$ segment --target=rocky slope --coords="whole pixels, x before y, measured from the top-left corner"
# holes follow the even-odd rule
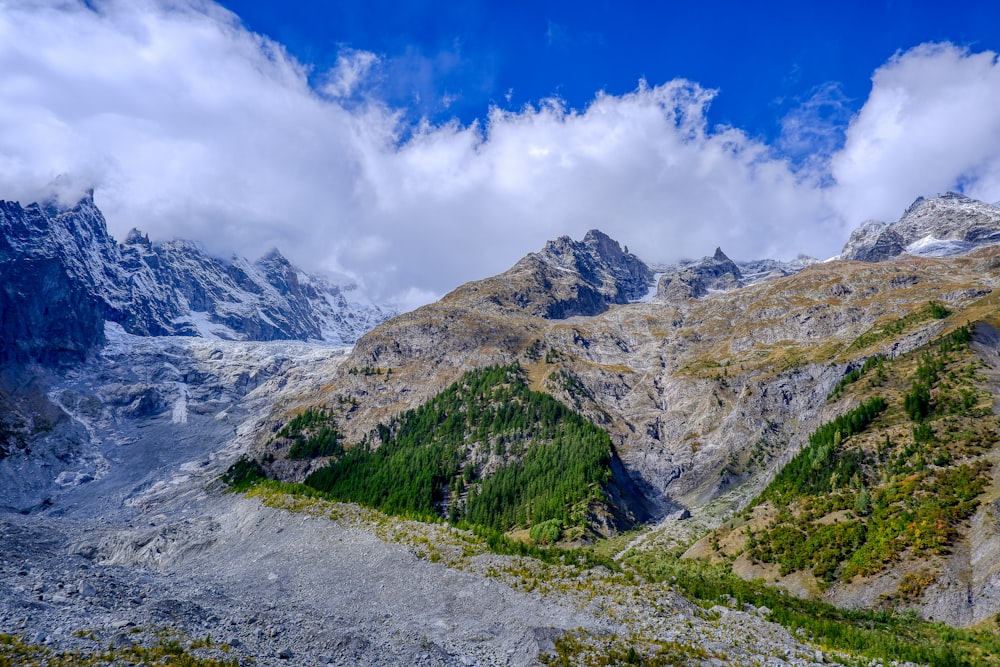
[[[519,360],[534,384],[582,412],[613,435],[616,452],[642,503],[660,517],[685,509],[695,515],[693,525],[714,526],[751,500],[803,445],[808,434],[846,408],[826,398],[848,370],[876,352],[895,358],[918,348],[964,320],[992,322],[998,318],[993,292],[1000,281],[1000,249],[989,244],[966,254],[930,258],[905,254],[884,262],[837,261],[811,264],[796,273],[736,289],[740,269],[720,252],[688,272],[706,288],[700,299],[690,290],[680,298],[659,298],[647,303],[613,304],[591,316],[561,316],[589,309],[577,300],[584,277],[560,270],[562,283],[577,290],[552,293],[537,287],[551,278],[550,265],[531,255],[503,275],[461,287],[438,302],[385,323],[360,340],[326,393],[310,400],[333,407],[349,441],[360,441],[378,422],[423,403],[470,368]],[[940,231],[926,220],[920,234],[948,236],[954,204],[969,204],[947,197]],[[977,204],[965,227],[985,230],[992,222],[990,207]],[[998,611],[997,604],[985,596],[960,618],[981,619]],[[934,301],[955,312],[945,321],[914,316]],[[726,281],[719,291],[708,292],[705,276]],[[392,369],[392,373],[349,373],[364,368]],[[993,236],[977,232],[974,243],[987,243]],[[987,569],[973,575],[993,582]],[[568,300],[573,309],[551,308]],[[902,222],[909,225],[919,205]],[[677,279],[664,276],[661,286]]]
[[[659,281],[657,288],[657,297],[666,300],[681,300],[704,297],[711,291],[724,291],[744,286],[743,275],[739,267],[718,247],[713,256],[688,264],[674,272],[665,274]]]
[[[391,315],[391,311],[351,297],[352,285],[336,285],[323,278],[307,275],[296,269],[276,250],[255,262],[235,257],[228,263],[210,256],[194,243],[183,241],[153,242],[134,229],[122,245],[109,236],[104,218],[89,195],[67,210],[51,202],[23,207],[16,202],[0,202],[0,268],[5,278],[0,297],[0,362],[79,360],[103,341],[104,321],[119,323],[127,332],[139,335],[179,335],[242,340],[323,340],[336,344],[351,344],[359,335]]]

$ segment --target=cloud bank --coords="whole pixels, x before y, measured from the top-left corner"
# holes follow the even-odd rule
[[[194,238],[216,253],[256,256],[276,245],[304,268],[335,270],[358,276],[375,296],[415,306],[466,281],[499,272],[552,237],[600,228],[654,262],[709,254],[717,244],[737,258],[835,255],[852,227],[867,217],[894,219],[915,196],[957,188],[988,201],[1000,200],[1000,72],[995,52],[973,52],[948,44],[928,44],[897,54],[873,74],[871,94],[852,119],[814,111],[842,102],[826,88],[785,123],[789,136],[771,146],[734,127],[710,127],[705,114],[716,92],[685,80],[646,84],[621,97],[599,93],[587,108],[574,111],[555,98],[516,111],[486,110],[480,123],[407,126],[403,114],[366,93],[366,81],[388,74],[378,54],[346,49],[330,72],[316,72],[291,57],[281,45],[246,30],[235,15],[206,0],[0,2],[0,198],[34,201],[58,189],[68,199],[90,186],[119,239],[134,225],[156,238]]]

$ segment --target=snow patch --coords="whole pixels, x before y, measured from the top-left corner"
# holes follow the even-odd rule
[[[659,283],[661,278],[665,273],[661,272],[659,273],[654,273],[652,282],[646,294],[633,302],[634,303],[650,303],[656,297]]]
[[[976,244],[961,240],[947,239],[939,239],[929,235],[905,247],[906,252],[912,255],[928,257],[942,257],[963,254],[975,248]]]
[[[188,388],[186,384],[182,382],[177,382],[178,396],[174,403],[172,411],[172,423],[177,424],[186,424],[188,420],[187,397],[188,399]]]
[[[176,324],[189,323],[195,327],[201,337],[210,340],[240,340],[244,337],[225,325],[211,321],[209,312],[201,311],[191,311],[185,316],[181,316],[172,322]]]

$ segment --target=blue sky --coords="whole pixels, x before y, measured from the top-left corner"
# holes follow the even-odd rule
[[[736,259],[834,256],[855,227],[867,219],[895,220],[915,197],[956,189],[989,202],[1000,201],[1000,6],[989,2],[918,3],[594,3],[268,2],[193,0],[0,0],[0,198],[28,202],[54,195],[70,202],[91,187],[116,237],[137,226],[155,239],[190,238],[219,255],[259,256],[275,245],[303,268],[349,275],[375,297],[409,307],[434,299],[461,283],[502,271],[552,238],[600,228],[653,263],[702,256],[719,246]]]
[[[414,119],[424,115],[437,123],[454,117],[466,124],[483,117],[491,104],[510,110],[556,95],[573,108],[584,108],[600,89],[617,96],[633,90],[640,78],[654,84],[684,77],[721,92],[709,108],[709,122],[736,126],[772,142],[780,138],[783,117],[834,84],[840,109],[826,109],[843,128],[869,95],[871,74],[894,54],[922,43],[947,41],[972,48],[995,47],[1000,37],[1000,4],[980,0],[949,2],[758,2],[703,3],[649,2],[474,2],[306,1],[279,3],[251,0],[223,0],[251,30],[269,35],[319,72],[333,66],[344,47],[375,52],[386,60],[373,92]]]

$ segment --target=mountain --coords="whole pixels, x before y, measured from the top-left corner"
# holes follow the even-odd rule
[[[955,664],[995,649],[1000,600],[998,490],[1000,361],[1000,256],[986,204],[946,196],[917,203],[891,231],[870,226],[853,237],[869,259],[734,262],[720,249],[705,259],[653,269],[601,232],[552,241],[499,275],[462,285],[441,300],[379,323],[346,350],[307,341],[350,337],[386,312],[355,308],[348,289],[305,275],[275,251],[256,261],[218,261],[187,241],[153,242],[138,231],[116,244],[90,197],[73,206],[0,204],[0,333],[0,580],[0,661],[29,662],[51,650],[111,660],[150,661],[142,646],[261,664],[514,664],[608,662],[767,664],[865,663]],[[973,632],[862,608],[908,610]],[[949,242],[949,253],[913,254],[927,238]],[[761,579],[811,601],[800,601],[739,577]],[[581,551],[537,551],[549,542]]]
[[[447,302],[483,301],[482,305],[498,312],[505,311],[528,314],[549,319],[563,319],[577,315],[590,316],[603,312],[613,305],[623,304],[639,299],[647,293],[653,281],[653,272],[642,260],[622,249],[618,243],[599,230],[590,230],[580,242],[564,236],[550,242],[539,252],[529,254],[502,275],[463,285],[443,298]]]
[[[713,256],[694,261],[686,261],[678,264],[655,267],[659,277],[657,281],[655,295],[657,299],[669,301],[704,297],[713,292],[726,291],[793,274],[818,261],[811,257],[801,256],[790,262],[767,259],[736,262],[731,259],[718,247]]]
[[[884,261],[904,253],[921,256],[946,256],[965,253],[978,246],[1000,242],[1000,208],[956,193],[948,193],[932,198],[919,197],[906,210],[899,220],[890,224],[870,220],[854,231],[839,258],[873,262]]]
[[[51,202],[23,207],[15,202],[0,202],[0,269],[6,277],[0,299],[0,360],[38,360],[44,362],[80,359],[104,341],[104,322],[119,323],[128,333],[150,336],[194,336],[240,340],[321,340],[336,344],[352,344],[360,334],[392,315],[392,311],[352,296],[355,285],[336,285],[326,279],[301,273],[275,249],[254,263],[237,256],[226,262],[210,256],[195,243],[180,240],[153,243],[142,233],[134,229],[121,245],[109,236],[105,220],[89,194],[72,207],[62,208]]]
[[[662,299],[673,300],[705,297],[710,291],[721,291],[744,286],[743,275],[739,267],[718,247],[713,256],[688,264],[677,270],[661,277],[657,289],[657,296]]]
[[[328,390],[306,402],[326,408],[346,443],[363,441],[381,425],[432,400],[473,369],[517,362],[530,386],[550,394],[611,434],[616,470],[613,477],[622,520],[592,527],[604,535],[628,526],[646,511],[655,519],[691,512],[691,522],[664,521],[663,540],[676,545],[732,516],[755,499],[771,478],[807,444],[809,434],[851,408],[851,397],[828,400],[843,379],[875,354],[899,360],[916,358],[939,337],[968,322],[977,322],[974,350],[985,369],[997,367],[998,338],[987,334],[1000,320],[993,292],[1000,284],[1000,247],[991,244],[991,206],[950,196],[918,204],[893,228],[903,241],[959,236],[974,247],[968,252],[935,257],[902,253],[879,262],[801,260],[788,268],[766,262],[753,263],[756,282],[749,285],[741,268],[720,251],[661,276],[658,298],[628,303],[620,283],[630,283],[632,296],[640,294],[646,275],[578,261],[587,243],[560,240],[518,262],[508,272],[458,288],[438,302],[387,321],[359,339]],[[968,604],[953,596],[935,608],[935,618],[981,619],[1000,610],[1000,603],[985,595]],[[323,461],[291,464],[282,458],[282,442],[260,437],[254,452],[275,459],[271,471],[299,480]],[[954,560],[936,572],[959,572],[968,553],[957,547],[966,527],[953,534]],[[962,573],[989,588],[997,579],[979,566]],[[899,585],[905,572],[888,566],[884,588]],[[969,522],[991,521],[985,504]],[[851,592],[836,600],[851,605]],[[276,415],[275,429],[289,418]]]

